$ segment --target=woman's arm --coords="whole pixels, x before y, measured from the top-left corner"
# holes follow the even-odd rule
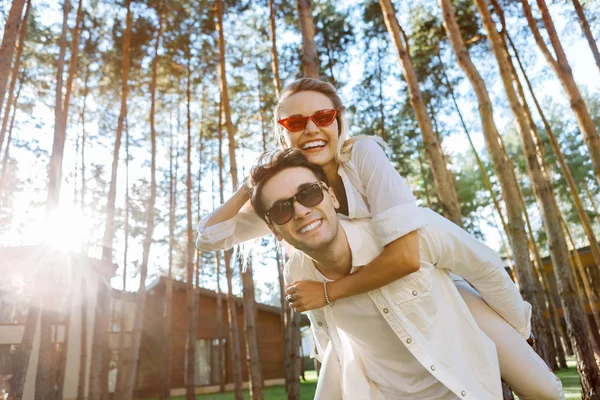
[[[212,251],[230,248],[239,243],[249,240],[267,235],[271,233],[265,222],[259,217],[255,213],[248,200],[249,196],[244,188],[240,188],[229,200],[210,214],[204,217],[200,222],[198,226],[198,237],[195,245],[200,249],[206,251]]]
[[[416,271],[420,268],[418,229],[424,225],[421,212],[407,183],[394,168],[380,146],[373,140],[366,139],[355,141],[352,156],[347,169],[349,179],[369,203],[374,229],[379,240],[384,246],[382,253],[357,272],[328,284],[327,290],[330,301],[363,293],[385,286]],[[322,286],[313,282],[303,281],[294,283],[288,287],[287,294],[293,293],[294,306],[298,305],[297,311],[306,311],[326,305]]]
[[[213,212],[206,221],[205,228],[208,228],[214,225],[234,218],[244,206],[249,210],[251,207],[249,201],[251,197],[243,184],[233,195],[233,196]]]

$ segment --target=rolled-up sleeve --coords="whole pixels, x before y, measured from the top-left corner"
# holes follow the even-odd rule
[[[488,305],[492,308],[525,338],[529,337],[531,330],[531,305],[523,299],[517,287],[510,278],[497,252],[493,250],[458,226],[430,210],[429,209],[425,216],[428,220],[427,228],[421,231],[421,237],[426,239],[420,245],[423,251],[429,251],[432,260],[436,267],[445,269],[461,276],[474,286]]]
[[[252,209],[242,209],[236,216],[230,219],[206,228],[207,222],[214,212],[202,218],[198,226],[198,237],[195,245],[200,249],[206,251],[211,251],[227,249],[232,247],[239,243],[249,240],[268,235],[271,231],[263,220],[255,214]]]
[[[395,240],[425,225],[421,213],[421,209],[417,206],[415,198],[405,179],[397,172],[381,147],[374,140],[362,139],[355,142],[352,152],[352,162],[362,184],[363,193],[369,204],[374,229],[382,245],[386,245]]]

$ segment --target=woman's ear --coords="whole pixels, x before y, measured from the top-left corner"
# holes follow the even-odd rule
[[[333,205],[336,210],[340,207],[340,204],[331,186],[328,188],[328,192],[331,198],[332,202]]]

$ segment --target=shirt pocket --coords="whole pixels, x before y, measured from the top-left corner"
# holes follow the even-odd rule
[[[420,330],[426,329],[432,325],[436,318],[438,308],[433,290],[435,283],[435,274],[432,266],[428,268],[423,267],[418,271],[412,274],[408,279],[403,282],[399,281],[392,293],[392,299],[398,308],[401,314],[405,317]]]

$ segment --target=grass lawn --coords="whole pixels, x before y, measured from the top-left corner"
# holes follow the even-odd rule
[[[567,400],[577,400],[581,399],[581,387],[579,381],[579,377],[576,370],[576,364],[574,358],[568,358],[568,369],[558,371],[557,375],[562,381],[565,394]],[[306,371],[307,382],[301,382],[301,400],[312,400],[316,387],[317,377],[315,371]],[[285,386],[275,386],[273,387],[265,388],[265,400],[286,400]],[[195,399],[202,400],[230,400],[234,398],[232,392],[214,394],[198,395]],[[250,399],[248,391],[244,390],[244,399]],[[184,400],[184,396],[180,397],[174,397],[170,400]]]

